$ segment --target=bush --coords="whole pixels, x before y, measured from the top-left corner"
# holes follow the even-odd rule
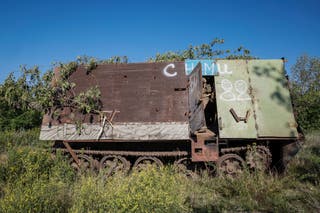
[[[36,128],[34,129],[29,130],[9,131],[4,131],[0,132],[0,152],[4,152],[8,149],[14,149],[14,147],[27,146],[41,148],[48,148],[52,146],[52,142],[40,141],[39,139],[40,129]]]
[[[231,211],[294,212],[302,211],[309,212],[320,212],[320,176],[319,159],[320,153],[319,134],[308,135],[307,140],[302,149],[289,165],[287,173],[282,176],[278,176],[274,174],[246,173],[235,179],[226,178],[210,177],[205,174],[195,180],[189,179],[176,172],[172,167],[168,166],[160,169],[151,168],[139,172],[133,171],[128,177],[118,174],[106,180],[100,176],[93,173],[77,176],[69,165],[67,159],[59,153],[53,159],[50,152],[43,149],[36,136],[36,130],[26,132],[22,131],[16,134],[8,132],[1,136],[0,141],[6,140],[5,151],[0,154],[0,212],[218,212]]]
[[[291,89],[293,101],[297,115],[297,119],[299,123],[304,130],[320,130],[320,107],[319,109],[320,101],[320,57],[313,57],[306,55],[301,55],[297,60],[295,64],[292,68],[292,80]]]
[[[295,159],[291,162],[290,162],[288,170],[288,175],[292,175],[295,178],[303,182],[309,182],[313,184],[318,185],[320,184],[320,132],[314,132],[316,133],[309,134],[307,135],[305,144],[304,144],[303,148]]]
[[[309,186],[302,184],[291,178],[282,178],[268,174],[263,174],[259,173],[253,174],[246,173],[236,179],[224,178],[202,178],[198,183],[190,182],[189,201],[194,212],[221,212],[225,211],[236,212],[260,211],[265,212],[295,212],[303,210],[313,209],[316,207],[310,206],[305,202],[311,203],[310,196],[320,192],[314,186],[312,191]]]
[[[70,203],[69,186],[61,181],[57,181],[53,179],[49,179],[40,177],[27,184],[25,184],[23,180],[19,179],[15,184],[11,185],[5,189],[5,195],[1,201],[0,199],[0,212],[66,212],[69,207]]]
[[[159,170],[151,167],[149,169],[139,172],[134,172],[129,176],[124,177],[119,174],[111,178],[104,182],[101,177],[82,177],[81,179],[75,186],[73,197],[74,197],[74,202],[70,212],[154,212],[186,212],[190,210],[186,202],[185,183],[186,179],[182,177],[178,174],[174,173],[172,168],[163,168]]]
[[[53,159],[49,151],[20,146],[20,147],[7,148],[7,159],[5,163],[0,164],[0,169],[1,173],[0,178],[0,212],[66,212],[71,205],[70,188],[71,183],[75,180],[74,173],[62,155],[58,155]]]

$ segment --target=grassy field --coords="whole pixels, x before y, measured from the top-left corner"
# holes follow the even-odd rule
[[[176,172],[173,167],[167,166],[159,170],[153,168],[140,172],[133,172],[127,176],[117,175],[106,180],[96,174],[76,175],[68,163],[64,156],[58,154],[55,158],[43,148],[49,148],[51,144],[38,141],[38,130],[10,132],[1,132],[0,138],[0,212],[217,212],[232,211],[293,212],[320,212],[320,133],[308,134],[306,142],[296,157],[290,162],[287,172],[281,175],[256,173],[252,174],[246,173],[236,179],[212,177],[205,175],[195,180],[189,179]]]

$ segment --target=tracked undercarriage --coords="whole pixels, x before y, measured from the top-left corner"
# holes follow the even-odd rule
[[[127,173],[131,170],[140,170],[149,165],[160,167],[168,163],[173,165],[181,172],[193,177],[198,173],[205,170],[210,174],[222,174],[230,176],[235,176],[243,172],[244,169],[259,171],[266,171],[270,168],[272,161],[272,156],[268,146],[258,146],[254,144],[250,146],[245,146],[229,148],[223,148],[220,150],[221,154],[218,161],[193,162],[191,153],[186,150],[190,150],[188,141],[180,142],[167,144],[160,141],[156,146],[154,142],[151,143],[153,151],[147,148],[146,144],[141,143],[139,144],[142,149],[136,149],[132,150],[134,143],[123,143],[121,147],[127,151],[113,149],[116,147],[106,147],[102,148],[101,143],[91,144],[82,143],[80,147],[78,142],[72,149],[72,142],[56,142],[54,150],[60,152],[71,155],[70,164],[76,169],[82,173],[86,170],[103,171],[107,177],[117,172]],[[177,147],[178,145],[180,150],[172,151],[169,150]],[[157,149],[157,145],[159,146],[163,147]],[[150,151],[142,151],[146,149]]]

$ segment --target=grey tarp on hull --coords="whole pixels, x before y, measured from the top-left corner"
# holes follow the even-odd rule
[[[80,131],[75,124],[65,124],[53,126],[49,127],[50,126],[43,125],[41,129],[40,138],[42,140],[94,140],[98,139],[103,140],[176,140],[189,139],[189,124],[181,122],[161,122],[157,123],[117,123],[112,126],[106,124],[102,129],[102,125],[92,124],[83,124]]]

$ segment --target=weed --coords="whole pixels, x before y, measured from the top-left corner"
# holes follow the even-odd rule
[[[37,130],[16,133],[6,132],[0,136],[0,144],[2,144],[2,151],[0,155],[0,212],[218,212],[231,211],[294,212],[320,212],[320,155],[319,134],[307,135],[307,141],[298,154],[290,163],[287,172],[283,175],[245,172],[237,178],[212,177],[204,173],[196,179],[189,179],[180,174],[173,168],[169,166],[159,169],[151,167],[140,172],[134,171],[129,175],[117,174],[107,179],[103,178],[103,173],[97,175],[93,173],[77,176],[70,166],[65,156],[58,152],[54,159],[50,152],[42,148],[48,146],[41,144],[37,138]]]

